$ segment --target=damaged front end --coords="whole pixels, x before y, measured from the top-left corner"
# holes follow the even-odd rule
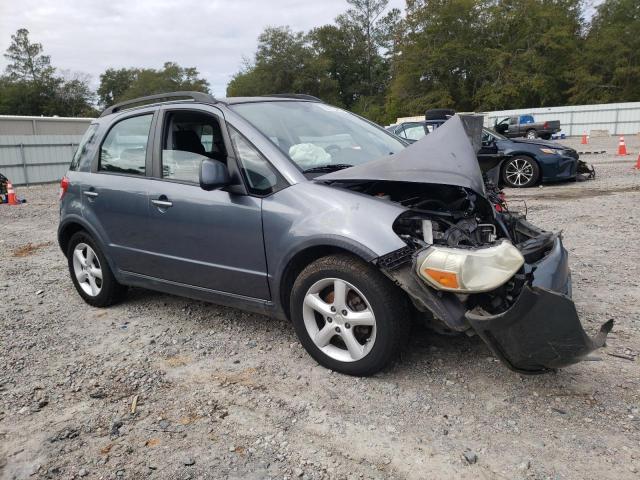
[[[613,326],[613,321],[606,322],[592,339],[583,330],[571,297],[571,279],[567,253],[560,234],[543,231],[527,221],[524,215],[510,212],[501,193],[485,187],[475,153],[461,120],[456,116],[432,133],[393,156],[325,175],[315,180],[404,206],[405,210],[392,225],[395,232],[407,246],[378,258],[377,263],[382,272],[407,293],[417,310],[439,332],[477,334],[510,369],[527,374],[541,373],[578,362],[594,350],[604,345],[606,336]]]
[[[432,325],[442,332],[462,332],[478,334],[496,355],[512,370],[525,374],[541,373],[578,362],[594,350],[604,345],[607,334],[613,326],[613,321],[606,322],[592,339],[583,330],[571,297],[571,277],[568,265],[568,254],[562,243],[561,235],[543,231],[526,221],[523,215],[503,211],[494,214],[485,199],[463,188],[427,185],[407,196],[407,192],[417,186],[388,184],[387,189],[405,192],[394,199],[410,209],[397,219],[394,229],[407,242],[407,247],[379,258],[378,265],[384,273],[406,291],[417,309],[426,314]]]

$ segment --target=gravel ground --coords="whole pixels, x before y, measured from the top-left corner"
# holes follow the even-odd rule
[[[29,203],[0,210],[0,477],[72,479],[302,478],[621,479],[640,477],[640,372],[637,355],[640,350],[640,172],[632,168],[636,156],[621,159],[610,154],[583,157],[597,166],[597,180],[506,192],[513,207],[528,208],[530,220],[546,229],[562,229],[571,257],[575,300],[585,328],[593,333],[609,317],[617,321],[607,346],[595,358],[552,374],[528,377],[512,373],[496,360],[478,338],[444,337],[416,327],[403,359],[390,369],[369,379],[348,378],[321,368],[300,348],[289,323],[209,304],[133,288],[126,302],[104,311],[84,304],[72,286],[64,259],[56,243],[57,185],[17,189]],[[591,149],[598,141],[615,153],[616,139],[592,139]],[[640,138],[627,137],[629,150],[637,156]]]

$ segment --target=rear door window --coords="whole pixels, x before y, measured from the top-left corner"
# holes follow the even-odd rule
[[[80,163],[81,159],[88,153],[95,141],[96,137],[96,132],[98,128],[98,124],[90,124],[88,128],[82,138],[74,155],[69,169],[73,171],[78,170]]]
[[[145,175],[146,152],[150,128],[153,114],[146,114],[127,118],[116,123],[110,130],[102,144],[100,151],[99,171],[138,175]]]

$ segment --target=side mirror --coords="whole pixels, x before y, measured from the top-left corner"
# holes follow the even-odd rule
[[[207,159],[202,161],[200,166],[199,177],[200,186],[203,190],[210,191],[219,189],[230,184],[230,176],[227,168],[225,164],[216,160]]]

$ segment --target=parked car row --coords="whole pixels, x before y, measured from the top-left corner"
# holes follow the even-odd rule
[[[522,188],[534,186],[542,182],[553,182],[573,180],[582,174],[592,177],[595,173],[592,168],[579,159],[579,155],[577,151],[556,142],[537,139],[523,139],[509,138],[491,129],[483,128],[482,135],[482,146],[477,155],[480,163],[491,161],[495,164],[495,158],[499,157],[497,176],[501,185],[518,188]],[[427,116],[427,120],[407,122],[391,126],[388,130],[410,142],[416,141],[433,131],[447,121],[449,114],[436,120],[433,114]]]

